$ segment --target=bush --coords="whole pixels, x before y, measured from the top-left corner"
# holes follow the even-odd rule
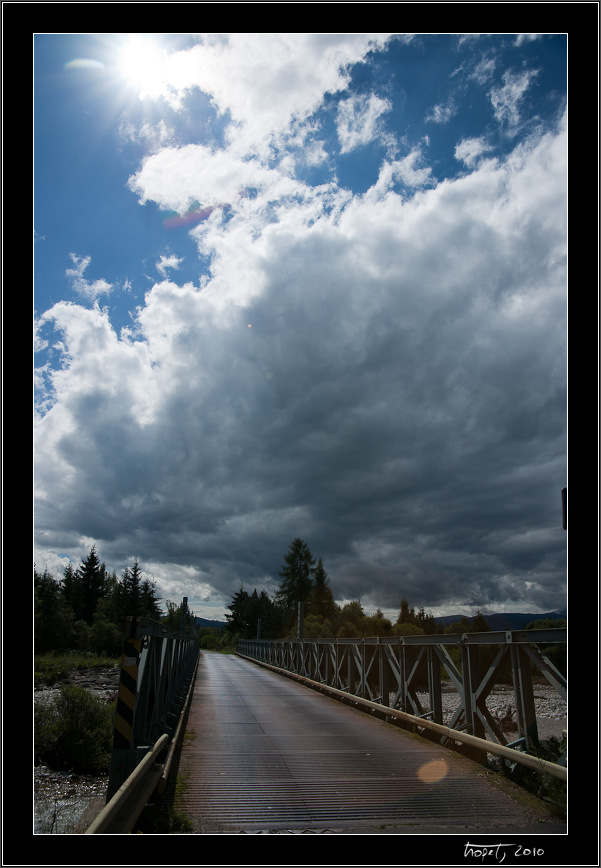
[[[36,701],[34,713],[35,739],[35,756],[37,762],[42,762],[52,768],[84,774],[103,774],[109,771],[114,726],[115,704],[102,701],[83,688],[64,683],[56,701]]]

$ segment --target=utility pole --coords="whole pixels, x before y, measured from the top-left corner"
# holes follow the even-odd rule
[[[182,605],[181,610],[181,617],[180,632],[185,634],[186,630],[186,626],[188,603],[188,597],[183,597]]]
[[[297,633],[297,639],[304,639],[304,602],[299,600],[298,603],[298,610]]]

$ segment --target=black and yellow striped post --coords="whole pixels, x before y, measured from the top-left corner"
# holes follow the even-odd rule
[[[130,761],[135,755],[135,746],[132,741],[141,647],[141,640],[137,635],[137,618],[127,618],[126,633],[123,643],[122,651],[120,677],[114,730],[112,755],[107,796],[107,802],[130,774]]]

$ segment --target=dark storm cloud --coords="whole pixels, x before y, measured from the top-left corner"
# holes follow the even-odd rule
[[[258,214],[248,204],[226,224],[203,225],[198,243],[220,249],[205,289],[162,282],[148,293],[130,338],[116,336],[103,312],[60,304],[47,314],[63,331],[72,363],[55,376],[56,403],[39,427],[38,520],[46,547],[59,540],[66,550],[65,528],[72,528],[71,544],[95,541],[108,564],[138,555],[144,563],[163,564],[165,588],[180,569],[227,601],[241,583],[275,589],[282,560],[293,537],[301,536],[324,561],[336,599],[361,599],[365,605],[397,609],[403,596],[416,606],[562,606],[564,598],[565,544],[561,529],[560,488],[565,484],[564,131],[517,151],[505,164],[495,163],[406,199],[388,190],[356,199],[335,218],[307,219],[298,204],[282,199],[280,219],[251,226]]]

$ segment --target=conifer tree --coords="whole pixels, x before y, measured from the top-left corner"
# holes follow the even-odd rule
[[[328,576],[320,557],[313,573],[314,584],[311,593],[309,601],[309,613],[327,619],[331,620],[335,617],[336,611],[336,605],[329,584]]]
[[[295,608],[298,602],[307,602],[313,586],[312,577],[315,560],[306,542],[299,538],[295,538],[291,544],[279,574],[283,578],[276,595],[277,599],[287,608]]]
[[[81,589],[82,607],[80,618],[90,624],[99,601],[104,594],[105,586],[106,569],[104,563],[100,563],[94,544],[87,558],[83,560],[75,575]]]

